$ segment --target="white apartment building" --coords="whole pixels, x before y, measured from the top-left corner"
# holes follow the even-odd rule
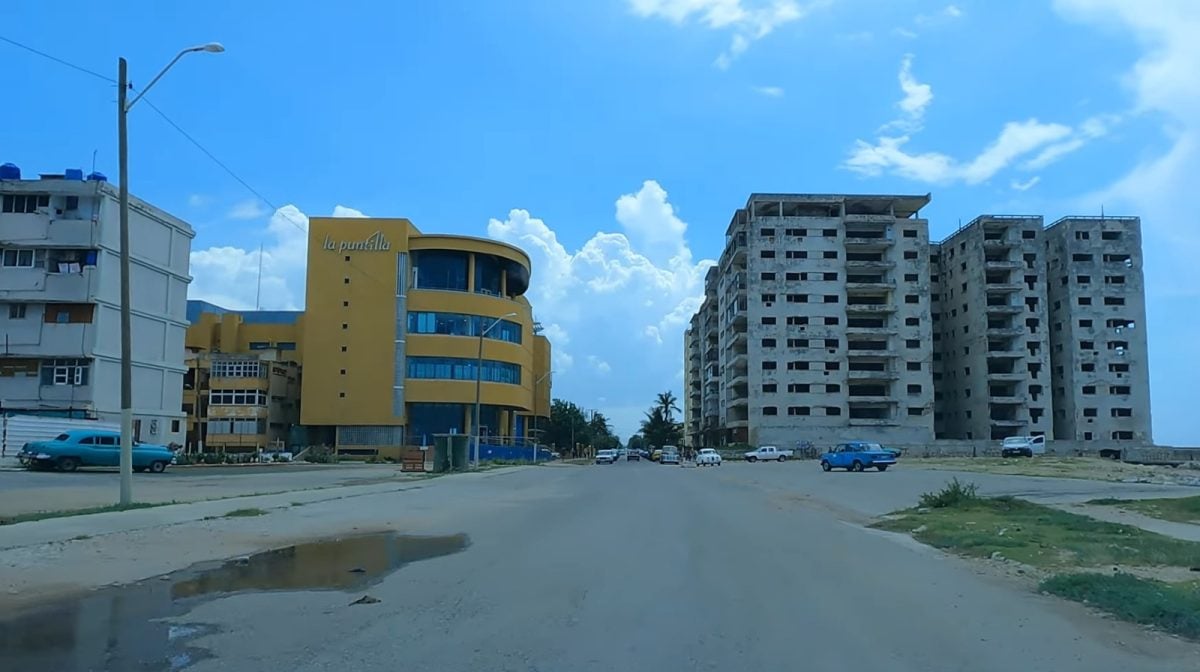
[[[97,172],[85,177],[79,169],[22,180],[19,168],[8,163],[0,167],[0,413],[91,418],[118,423],[120,416],[120,291],[118,190]],[[132,196],[130,200],[134,432],[138,440],[159,444],[184,443],[185,419],[182,409],[187,292],[190,245],[195,233],[187,223]]]

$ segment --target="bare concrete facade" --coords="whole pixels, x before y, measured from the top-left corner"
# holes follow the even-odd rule
[[[715,364],[716,371],[702,371],[701,395],[708,386],[707,372],[717,374],[718,432],[703,432],[700,445],[741,442],[790,446],[806,439],[822,446],[841,440],[861,438],[908,444],[928,442],[933,435],[932,343],[928,225],[918,212],[929,202],[929,196],[755,194],[735,214],[727,230],[725,250],[706,283],[719,323],[716,342],[701,340],[702,357],[715,352],[716,361],[701,359],[706,368]],[[703,315],[710,303],[707,299],[692,328],[703,330]]]
[[[723,432],[721,425],[721,364],[719,355],[718,304],[717,298],[718,270],[714,267],[708,270],[705,280],[705,298],[685,334],[685,419],[685,439],[689,446],[717,445]]]
[[[1052,425],[1045,254],[1041,216],[984,216],[980,216],[940,243],[938,311],[936,317],[940,334],[936,351],[940,366],[938,385],[941,439],[998,439],[1018,435],[1050,435]]]
[[[1080,441],[1152,443],[1147,340],[1141,245],[1140,219],[1135,217],[1069,217],[1058,220],[1046,230],[1048,257],[1048,288],[1054,411],[1054,438]]]

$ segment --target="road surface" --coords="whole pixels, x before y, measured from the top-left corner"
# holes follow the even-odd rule
[[[1034,593],[1028,585],[897,536],[866,530],[860,524],[887,505],[892,494],[908,486],[907,505],[921,488],[951,476],[898,468],[883,474],[822,474],[809,464],[728,464],[720,468],[681,468],[642,462],[604,466],[531,468],[433,480],[420,488],[317,503],[243,519],[226,519],[118,534],[121,550],[56,545],[54,553],[28,549],[49,571],[83,565],[103,573],[103,559],[145,548],[145,576],[161,571],[163,541],[197,560],[280,539],[342,531],[393,529],[409,534],[466,535],[466,549],[404,565],[371,586],[347,590],[254,592],[200,602],[156,625],[137,615],[132,595],[150,590],[169,597],[184,574],[128,588],[128,602],[112,596],[74,609],[77,628],[57,640],[74,653],[69,662],[54,658],[54,646],[36,656],[20,647],[19,629],[0,624],[0,656],[18,669],[85,669],[101,656],[110,669],[133,669],[133,662],[168,655],[188,670],[393,671],[727,670],[1060,672],[1195,671],[1200,647],[1097,616],[1083,607]],[[19,564],[18,549],[0,552],[0,563]],[[365,594],[379,602],[350,605]]]

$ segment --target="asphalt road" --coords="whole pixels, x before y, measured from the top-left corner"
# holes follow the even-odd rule
[[[375,584],[349,593],[339,590],[246,593],[209,601],[171,619],[172,631],[112,625],[131,611],[118,600],[89,612],[71,646],[102,651],[130,633],[141,642],[193,632],[189,671],[288,669],[296,672],[413,670],[460,671],[764,670],[938,672],[1196,670],[1200,647],[1097,616],[1081,606],[1034,593],[1028,585],[892,535],[866,530],[859,524],[906,491],[902,505],[950,475],[901,468],[882,474],[822,474],[811,464],[760,465],[729,464],[718,469],[679,468],[644,462],[607,466],[531,468],[476,477],[439,478],[418,489],[315,504],[249,519],[210,521],[122,539],[123,547],[176,538],[181,552],[230,538],[240,542],[273,534],[389,528],[413,534],[468,535],[465,550],[405,565]],[[1016,479],[1018,486],[1054,488],[1048,479]],[[378,603],[349,605],[364,594]]]

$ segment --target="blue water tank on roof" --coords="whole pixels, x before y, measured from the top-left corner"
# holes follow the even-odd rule
[[[17,180],[21,179],[21,172],[19,167],[11,163],[5,163],[0,166],[0,179],[7,180]]]
[[[92,181],[98,181],[103,182],[107,181],[107,177],[103,173],[97,172],[92,172],[87,176],[87,180]]]
[[[75,169],[69,168],[64,170],[64,179],[66,180],[83,181],[83,171],[80,169]]]

